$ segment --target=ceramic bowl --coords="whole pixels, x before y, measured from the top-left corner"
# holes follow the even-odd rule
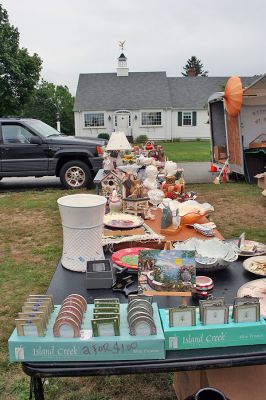
[[[196,263],[196,267],[197,271],[213,272],[225,269],[233,262],[237,260],[238,256],[236,246],[231,243],[225,242],[221,240],[216,238],[205,240],[195,238],[191,238],[183,242],[176,242],[173,247],[178,250],[193,250],[196,252],[195,257]]]

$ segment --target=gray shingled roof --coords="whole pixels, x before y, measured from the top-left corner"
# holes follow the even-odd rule
[[[204,77],[199,76],[195,77],[184,77],[168,78],[169,87],[172,101],[172,107],[180,109],[201,109],[205,108],[208,102],[208,99],[214,92],[223,91],[226,83],[229,77]],[[257,79],[256,77],[241,77],[243,87],[247,86]]]
[[[166,72],[130,72],[128,76],[122,77],[118,77],[116,73],[108,73],[80,74],[74,106],[74,111],[85,110],[112,110],[127,109],[132,110],[136,109],[163,108],[194,109],[204,109],[211,94],[218,91],[223,91],[223,88],[227,81],[228,77],[166,77]],[[247,86],[257,79],[256,77],[241,77],[243,87]]]
[[[129,72],[129,75],[124,77],[118,77],[116,73],[80,74],[74,107],[74,111],[85,110],[107,110],[130,109],[157,108],[171,107],[171,101],[169,89],[165,72]]]

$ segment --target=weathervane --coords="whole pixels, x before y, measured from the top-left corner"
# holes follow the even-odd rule
[[[124,49],[124,45],[126,41],[119,41],[119,46],[121,49],[122,52]]]

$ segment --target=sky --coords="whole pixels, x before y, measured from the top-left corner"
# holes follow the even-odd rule
[[[87,73],[116,72],[117,58],[120,54],[118,42],[126,40],[124,52],[128,59],[129,71],[166,71],[167,76],[180,76],[186,61],[193,55],[199,58],[210,76],[250,76],[266,73],[266,57],[264,40],[266,36],[266,0],[260,0],[111,0],[0,0],[0,4],[8,11],[10,23],[19,29],[20,37],[20,46],[27,48],[30,54],[37,53],[43,61],[42,70],[42,78],[52,83],[67,85],[72,93],[75,95],[79,73]]]

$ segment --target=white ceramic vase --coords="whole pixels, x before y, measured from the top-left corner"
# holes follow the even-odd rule
[[[102,244],[103,216],[105,212],[106,198],[102,196],[87,194],[76,194],[62,197],[57,200],[61,217],[63,230],[63,251],[61,261],[62,265],[67,269],[79,272],[86,272],[87,261],[91,261],[104,259]]]

